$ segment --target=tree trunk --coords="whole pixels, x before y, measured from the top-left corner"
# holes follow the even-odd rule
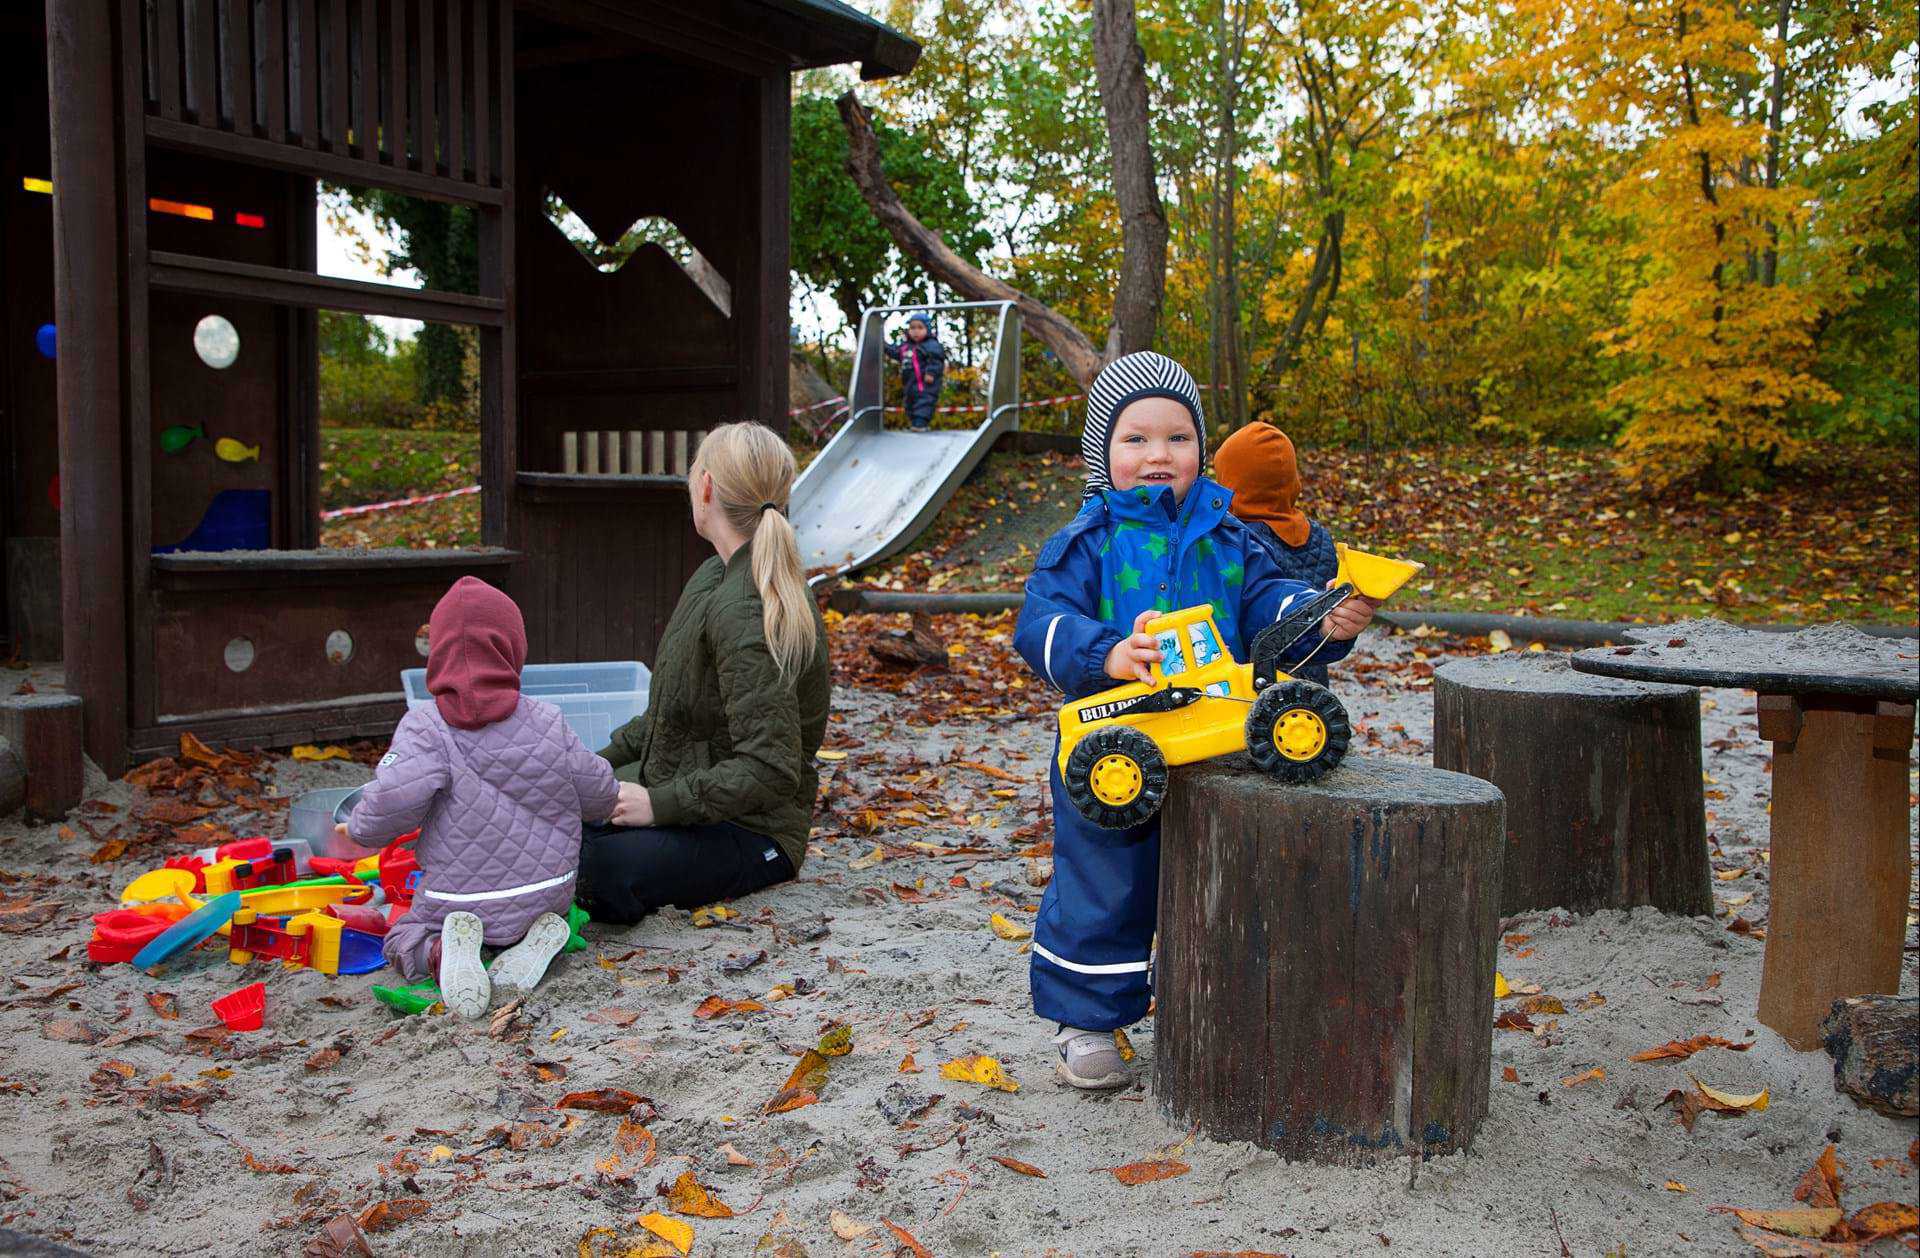
[[[1648,905],[1685,916],[1713,912],[1704,812],[1698,690],[1691,687],[1625,681],[1573,672],[1565,655],[1519,652],[1446,663],[1434,676],[1434,765],[1491,781],[1507,798],[1503,915],[1560,906],[1577,912]]]
[[[64,694],[38,694],[0,697],[0,738],[11,743],[25,770],[24,805],[29,816],[45,820],[64,818],[83,798],[83,702],[80,696]]]
[[[1139,44],[1133,0],[1093,0],[1093,39],[1097,80],[1106,121],[1114,190],[1122,226],[1122,259],[1106,350],[1107,360],[1151,347],[1157,330],[1165,287],[1168,223],[1158,192],[1150,138],[1145,56]]]
[[[1179,1128],[1195,1123],[1214,1140],[1250,1140],[1287,1158],[1352,1165],[1416,1153],[1431,1155],[1466,1148],[1487,1113],[1504,808],[1499,792],[1485,782],[1391,757],[1350,757],[1337,771],[1309,786],[1285,786],[1251,770],[1243,756],[1210,761],[1174,773],[1163,810],[1153,1087],[1165,1114]]]
[[[25,797],[25,771],[23,762],[8,739],[0,736],[0,817],[8,816],[23,805]]]
[[[849,138],[848,171],[872,213],[901,249],[944,285],[971,301],[1014,301],[1022,312],[1024,327],[1051,349],[1064,367],[1084,388],[1114,356],[1152,347],[1165,290],[1168,226],[1156,185],[1150,138],[1144,56],[1138,41],[1132,0],[1096,0],[1094,7],[1094,48],[1098,81],[1106,116],[1115,193],[1122,219],[1123,252],[1111,326],[1103,349],[1054,309],[963,260],[906,208],[888,183],[869,115],[850,90],[836,102]]]
[[[1780,45],[1773,71],[1769,92],[1768,143],[1765,178],[1765,186],[1770,190],[1778,187],[1780,170],[1781,130],[1783,124],[1786,66],[1791,0],[1779,0],[1777,12],[1777,38]],[[1778,256],[1777,244],[1779,231],[1777,222],[1769,220],[1766,226],[1769,243],[1762,258],[1760,281],[1765,286],[1770,287],[1776,284]]]
[[[1834,1060],[1835,1088],[1892,1117],[1920,1117],[1920,1000],[1913,996],[1873,995],[1836,1000],[1822,1026],[1825,1049]]]

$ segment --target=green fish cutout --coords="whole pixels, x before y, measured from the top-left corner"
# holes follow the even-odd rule
[[[163,451],[169,454],[178,454],[186,449],[197,440],[205,436],[203,428],[199,426],[176,425],[168,428],[160,434],[160,444]]]
[[[215,444],[215,451],[219,458],[230,463],[238,463],[259,458],[261,447],[257,444],[249,446],[229,437],[222,437]]]

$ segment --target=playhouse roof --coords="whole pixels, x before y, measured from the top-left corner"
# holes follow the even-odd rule
[[[762,39],[777,43],[792,55],[795,70],[859,61],[863,80],[873,80],[907,73],[917,62],[922,48],[914,41],[841,0],[750,0],[751,6],[769,14],[770,21],[757,33]]]

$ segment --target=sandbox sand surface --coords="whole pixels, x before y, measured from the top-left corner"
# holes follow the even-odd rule
[[[152,976],[83,961],[88,920],[159,853],[91,866],[89,838],[12,820],[0,824],[0,902],[56,905],[0,914],[0,1027],[0,1226],[115,1254],[295,1253],[343,1210],[389,1225],[367,1234],[376,1254],[574,1254],[591,1228],[638,1247],[637,1216],[671,1209],[657,1190],[690,1170],[734,1215],[692,1219],[695,1254],[797,1254],[893,1254],[906,1234],[932,1254],[1178,1255],[1199,1252],[1560,1254],[1752,1253],[1717,1204],[1778,1209],[1829,1141],[1846,1164],[1844,1206],[1913,1199],[1915,1122],[1882,1118],[1835,1091],[1827,1055],[1797,1053],[1755,1019],[1764,943],[1726,928],[1734,914],[1765,928],[1767,755],[1743,691],[1702,694],[1716,869],[1746,871],[1714,888],[1732,907],[1716,919],[1539,911],[1506,923],[1499,970],[1566,1003],[1551,1032],[1494,1031],[1490,1113],[1468,1154],[1360,1171],[1285,1163],[1251,1145],[1217,1145],[1164,1123],[1146,1086],[1092,1098],[1055,1085],[1046,1031],[1027,1010],[1026,955],[987,928],[992,912],[1028,926],[1038,870],[1016,852],[1040,838],[1048,732],[1034,719],[978,716],[918,724],[939,706],[869,690],[840,690],[830,797],[841,809],[891,783],[925,824],[883,830],[887,842],[986,847],[988,856],[906,852],[856,870],[875,840],[851,833],[819,838],[799,882],[738,902],[733,924],[702,930],[674,910],[629,929],[589,928],[590,951],[566,958],[531,1000],[494,1024],[391,1014],[367,990],[388,975],[336,979],[259,964],[237,968],[210,946]],[[1444,658],[1436,641],[1372,634],[1333,678],[1371,738],[1362,752],[1427,756],[1432,694],[1411,653]],[[852,1053],[833,1060],[817,1103],[765,1116],[800,1053],[836,1022],[852,1026]],[[1690,1135],[1660,1101],[1689,1075],[1732,1092],[1770,1091],[1764,1113],[1702,1115]],[[267,1029],[243,1035],[188,1036],[213,1023],[207,1000],[257,978],[268,984]],[[552,1108],[566,1093],[618,1088],[650,1099],[651,1163],[632,1127],[616,1160],[623,1114]],[[364,779],[361,765],[276,761],[270,780],[280,795]],[[1018,1093],[940,1078],[940,1063],[981,1052],[1000,1058]],[[1752,1048],[1708,1049],[1686,1062],[1630,1063],[1634,1052],[1706,1032]],[[1180,1176],[1129,1187],[1101,1169],[1163,1156],[1191,1168]],[[711,996],[764,1001],[766,1010],[696,1019],[695,1009]],[[96,782],[97,796],[124,809],[139,802],[131,786]],[[1151,1019],[1132,1035],[1144,1069],[1154,1053]],[[1003,768],[1018,782],[945,763],[952,758]],[[148,997],[171,992],[177,1018],[162,1018]],[[763,949],[767,958],[739,974],[722,967]],[[1044,1180],[1005,1167],[996,1154],[1042,1170]],[[1903,992],[1915,991],[1911,937]],[[1598,1067],[1605,1079],[1562,1085]]]

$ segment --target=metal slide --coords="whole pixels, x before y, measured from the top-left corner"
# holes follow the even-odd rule
[[[875,308],[863,312],[848,400],[850,415],[839,431],[798,478],[792,492],[789,510],[810,584],[862,567],[894,554],[919,535],[1002,433],[1014,428],[1018,418],[1021,322],[1012,302],[975,302]],[[991,358],[985,417],[977,427],[964,431],[889,431],[883,427],[884,384],[888,365],[883,355],[886,317],[916,310],[941,311],[987,309],[997,313],[997,333]]]

